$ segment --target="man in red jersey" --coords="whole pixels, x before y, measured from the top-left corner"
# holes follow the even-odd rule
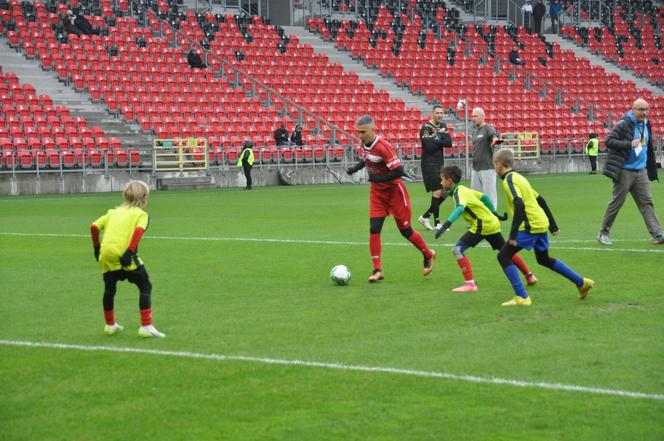
[[[422,252],[424,259],[423,275],[427,276],[432,272],[436,253],[428,247],[419,233],[413,230],[411,226],[411,207],[408,193],[400,177],[406,175],[394,148],[385,140],[375,134],[376,123],[369,115],[365,115],[356,121],[356,132],[363,144],[364,158],[353,166],[348,168],[347,173],[351,175],[365,167],[368,169],[369,180],[371,184],[370,195],[370,233],[369,246],[374,268],[373,272],[368,281],[372,283],[383,280],[384,276],[381,268],[381,240],[380,235],[385,217],[391,214],[395,219],[398,228],[403,236]]]

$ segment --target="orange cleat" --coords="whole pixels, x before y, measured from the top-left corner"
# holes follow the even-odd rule
[[[370,283],[374,283],[384,279],[383,272],[379,269],[375,269],[372,274],[373,275],[369,276],[368,281]]]
[[[429,258],[424,258],[424,266],[422,272],[423,276],[429,276],[433,270],[434,265],[436,257],[436,253],[433,249],[432,252],[432,256]]]

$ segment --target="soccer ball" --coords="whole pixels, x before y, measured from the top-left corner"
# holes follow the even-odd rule
[[[330,274],[330,280],[337,285],[344,285],[348,284],[351,279],[351,273],[349,269],[344,265],[336,265],[331,269]]]

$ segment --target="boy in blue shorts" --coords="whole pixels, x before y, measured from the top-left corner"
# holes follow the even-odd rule
[[[444,224],[436,226],[436,238],[440,237],[461,216],[470,224],[469,229],[457,242],[452,250],[463,275],[465,281],[463,285],[451,291],[458,293],[476,292],[478,288],[473,276],[471,264],[465,252],[468,248],[472,248],[484,240],[488,242],[494,250],[500,250],[505,243],[501,231],[500,220],[505,220],[507,216],[501,216],[496,213],[493,204],[487,195],[460,184],[462,172],[458,166],[444,166],[440,173],[443,188],[448,192],[456,207]],[[523,274],[528,285],[534,285],[537,281],[536,277],[531,273],[526,264],[518,254],[512,255],[512,261]]]
[[[548,241],[547,230],[555,236],[559,231],[552,214],[544,199],[531,187],[527,179],[513,170],[514,152],[510,149],[501,149],[493,155],[494,168],[503,181],[503,188],[506,194],[508,207],[513,219],[509,238],[498,254],[498,259],[516,294],[512,300],[502,303],[502,306],[528,306],[532,304],[531,298],[527,294],[516,268],[512,261],[512,257],[522,249],[530,250],[534,248],[536,257],[538,263],[560,274],[575,284],[579,291],[580,298],[585,299],[594,283],[591,279],[582,277],[561,261],[550,257],[548,253],[549,245]]]

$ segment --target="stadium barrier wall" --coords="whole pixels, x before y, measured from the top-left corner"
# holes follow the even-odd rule
[[[245,186],[245,178],[240,168],[228,166],[212,167],[206,172],[164,173],[155,174],[151,171],[110,170],[106,171],[98,170],[85,174],[80,172],[60,173],[32,173],[0,174],[0,195],[6,196],[13,195],[65,194],[104,192],[119,192],[129,180],[138,179],[145,181],[153,190],[157,189],[157,180],[167,178],[207,176],[216,188],[241,188]],[[278,172],[288,172],[290,185],[335,184],[339,182],[338,176],[342,178],[344,183],[367,183],[367,177],[365,169],[351,178],[345,174],[345,164],[312,164],[271,164],[254,167],[252,174],[255,187],[283,185]],[[517,161],[517,169],[525,173],[536,174],[585,172],[589,171],[588,158],[581,156],[559,156],[555,158]],[[419,160],[404,161],[405,167],[416,175],[420,174]],[[464,158],[446,160],[446,164],[464,166]],[[599,161],[600,171],[604,164],[605,156],[600,154]]]

